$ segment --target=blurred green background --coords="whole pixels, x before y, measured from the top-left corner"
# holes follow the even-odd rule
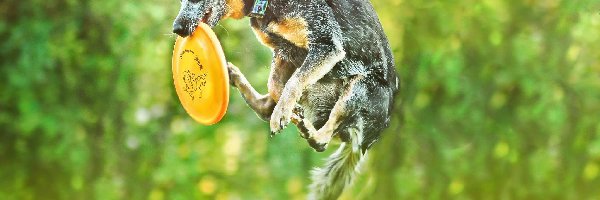
[[[232,90],[229,110],[223,121],[213,126],[202,126],[191,120],[180,106],[172,84],[170,60],[175,37],[171,33],[171,24],[180,7],[177,0],[118,1],[114,0],[4,0],[0,5],[0,199],[304,199],[307,191],[309,169],[321,165],[323,160],[335,147],[324,153],[316,153],[299,137],[293,125],[271,140],[268,136],[268,124],[260,120],[245,104],[236,90]],[[391,43],[402,83],[392,124],[370,154],[370,159],[356,183],[343,194],[342,199],[600,199],[600,0],[459,0],[453,1],[375,0],[374,4]],[[225,20],[215,28],[230,61],[238,65],[260,92],[265,92],[270,60],[270,50],[258,44],[246,21]]]

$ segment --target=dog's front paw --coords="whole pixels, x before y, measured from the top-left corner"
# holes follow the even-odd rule
[[[275,107],[271,116],[270,122],[271,136],[272,136],[279,133],[279,132],[285,128],[290,121],[292,114],[292,108],[288,106],[284,106],[281,101]]]
[[[297,127],[302,138],[307,139],[310,137],[310,132],[315,132],[313,127],[311,130],[308,126],[312,124],[306,124],[304,117],[303,110],[301,106],[300,105],[296,105],[292,112],[291,121],[292,123],[296,124]]]
[[[227,66],[229,77],[229,82],[231,86],[237,87],[236,83],[240,81],[239,80],[242,75],[241,71],[236,66],[229,62],[228,63],[228,68]]]

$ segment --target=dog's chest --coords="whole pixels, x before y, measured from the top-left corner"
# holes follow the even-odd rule
[[[264,45],[274,49],[282,45],[287,45],[278,40],[282,39],[298,47],[306,49],[308,48],[308,26],[305,20],[301,18],[295,17],[286,18],[274,20],[254,20],[252,23],[252,27],[257,37],[261,42]]]

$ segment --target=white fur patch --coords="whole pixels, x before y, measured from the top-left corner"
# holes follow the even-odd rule
[[[325,165],[321,168],[315,168],[311,173],[313,182],[310,186],[310,192],[307,199],[312,200],[322,200],[337,199],[346,186],[350,185],[357,174],[359,173],[361,166],[365,159],[367,154],[361,154],[360,149],[356,150],[352,147],[356,142],[357,138],[352,137],[352,136],[356,135],[357,130],[353,130],[351,134],[352,144],[342,143],[338,150],[327,158]]]

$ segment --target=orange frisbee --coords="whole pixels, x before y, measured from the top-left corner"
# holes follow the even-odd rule
[[[204,23],[200,23],[196,30],[189,36],[184,38],[178,37],[175,44],[172,60],[172,69],[175,88],[180,101],[186,111],[193,119],[202,124],[211,125],[220,121],[224,115],[227,109],[229,98],[229,80],[227,66],[224,54],[218,39],[210,27]]]

